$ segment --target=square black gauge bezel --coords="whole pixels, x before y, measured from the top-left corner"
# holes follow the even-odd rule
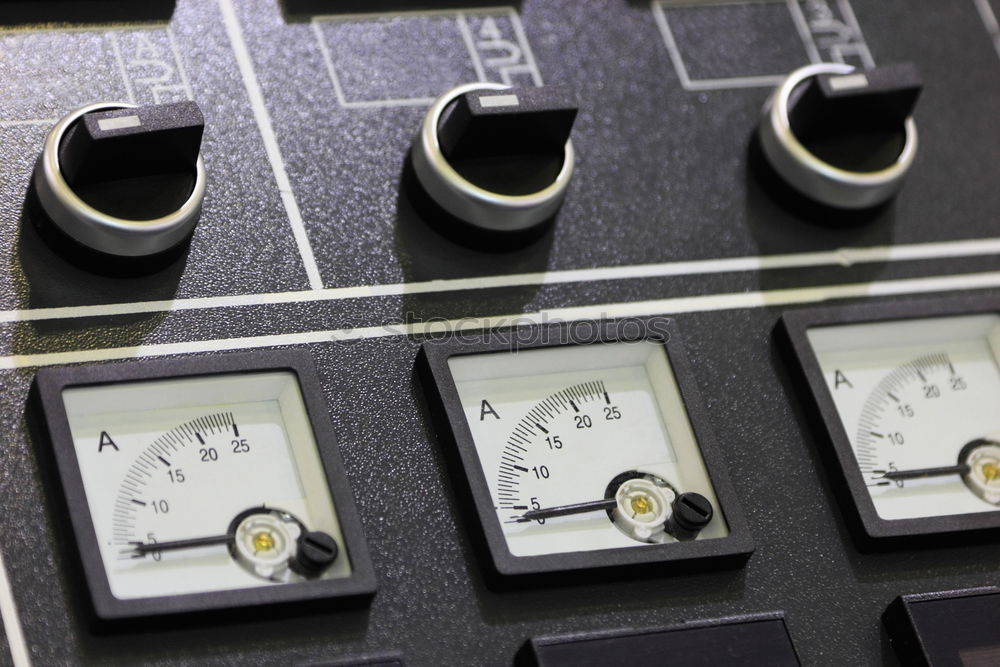
[[[1000,587],[990,586],[975,588],[903,595],[896,598],[882,614],[882,622],[901,664],[928,666],[943,664],[985,665],[987,659],[995,659],[1000,653]]]
[[[266,350],[249,353],[132,361],[121,363],[39,369],[32,386],[31,401],[44,431],[39,446],[50,448],[55,464],[65,512],[68,516],[95,617],[98,622],[122,623],[139,618],[245,610],[258,605],[299,605],[333,599],[363,601],[376,593],[377,582],[359,515],[347,479],[312,358],[307,352],[298,350]],[[268,372],[291,371],[296,377],[317,446],[352,569],[350,576],[334,579],[322,579],[263,587],[120,600],[113,595],[102,560],[63,400],[63,391],[68,388],[131,382]]]
[[[499,583],[534,582],[543,584],[569,578],[592,580],[596,574],[641,570],[661,575],[743,563],[755,549],[745,516],[726,472],[724,457],[710,427],[709,417],[696,385],[694,373],[682,347],[675,322],[666,316],[590,322],[583,328],[570,323],[529,325],[507,329],[508,335],[487,335],[488,332],[463,332],[448,338],[423,342],[418,361],[418,372],[435,421],[439,423],[438,433],[452,457],[454,484],[463,500],[471,500],[470,524],[475,540],[489,552],[488,575]],[[448,362],[451,357],[523,350],[611,343],[639,342],[644,340],[659,341],[663,345],[706,468],[729,529],[729,535],[718,538],[612,549],[515,557],[508,548]],[[622,326],[623,321],[638,326]],[[516,341],[532,341],[522,345]]]
[[[973,295],[969,296],[917,300],[895,303],[869,303],[793,310],[782,314],[777,330],[799,380],[807,390],[806,404],[813,421],[823,424],[822,435],[828,446],[819,448],[822,458],[832,477],[834,490],[847,513],[848,523],[860,545],[867,548],[893,548],[901,546],[948,546],[934,537],[948,536],[949,543],[980,541],[1000,537],[1000,511],[901,519],[884,519],[879,516],[867,488],[849,438],[822,374],[818,359],[807,337],[807,330],[819,327],[1000,313],[1000,299],[994,295]]]
[[[778,611],[702,620],[692,620],[678,625],[641,629],[593,630],[561,635],[534,637],[528,640],[519,653],[517,665],[541,667],[563,667],[582,664],[610,665],[623,663],[623,656],[628,656],[628,664],[647,665],[671,662],[665,656],[697,655],[697,660],[680,660],[683,664],[730,665],[763,664],[782,667],[798,667],[801,663],[790,636],[783,612]]]
[[[391,651],[390,652],[368,655],[340,658],[336,658],[329,660],[322,660],[315,662],[301,663],[300,667],[404,667],[404,657],[401,651]]]

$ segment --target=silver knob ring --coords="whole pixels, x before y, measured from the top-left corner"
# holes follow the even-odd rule
[[[571,139],[565,143],[563,163],[553,182],[541,190],[525,195],[504,195],[481,188],[460,175],[447,160],[442,151],[438,135],[441,118],[446,108],[457,98],[467,93],[479,90],[507,90],[509,86],[493,83],[481,82],[457,86],[438,98],[426,112],[419,132],[413,144],[411,156],[415,175],[423,187],[436,203],[453,216],[486,230],[501,232],[514,232],[526,230],[552,217],[563,202],[573,172],[575,158]]]
[[[111,216],[89,205],[74,192],[63,176],[59,158],[60,145],[68,130],[85,114],[99,111],[132,108],[136,105],[119,102],[101,102],[81,107],[64,116],[48,134],[34,170],[34,188],[42,209],[57,228],[76,242],[92,250],[119,257],[149,257],[173,248],[189,237],[198,221],[206,188],[206,174],[202,158],[198,156],[194,187],[186,200],[179,208],[168,215],[150,220],[131,220]]]
[[[860,172],[841,169],[817,157],[802,144],[792,131],[789,113],[791,96],[796,89],[810,78],[824,74],[844,75],[854,72],[855,68],[849,65],[836,63],[822,63],[805,66],[794,71],[775,90],[765,104],[759,134],[763,152],[777,173],[796,190],[816,201],[829,206],[847,209],[860,209],[875,206],[892,198],[902,186],[906,174],[914,162],[918,145],[916,126],[911,116],[904,121],[905,138],[903,147],[893,163],[884,169],[870,172]]]

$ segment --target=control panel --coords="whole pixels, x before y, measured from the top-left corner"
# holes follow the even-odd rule
[[[257,0],[56,3],[25,0],[0,6],[0,482],[0,664],[598,665],[996,664],[1000,642],[1000,232],[1000,30],[1000,0],[519,0],[514,3]]]

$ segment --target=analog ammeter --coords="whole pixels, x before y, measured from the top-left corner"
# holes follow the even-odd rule
[[[833,447],[831,461],[844,481],[867,538],[878,540],[939,533],[994,531],[1000,529],[1000,336],[1000,313],[971,309],[958,313],[952,304],[935,303],[928,306],[837,308],[786,313],[783,323]]]
[[[371,595],[376,585],[359,521],[336,448],[311,361],[304,354],[275,353],[39,370],[34,393],[42,412],[96,615],[102,620],[332,597]]]
[[[425,379],[450,428],[461,465],[461,487],[468,490],[497,572],[502,575],[560,572],[610,566],[749,554],[753,547],[725,475],[672,324],[663,318],[637,322],[603,323],[587,337],[575,335],[572,327],[523,327],[508,334],[491,331],[470,345],[468,338],[425,342],[423,349]]]

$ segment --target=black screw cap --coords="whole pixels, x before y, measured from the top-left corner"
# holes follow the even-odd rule
[[[297,550],[293,564],[296,571],[305,576],[317,576],[335,561],[339,553],[338,545],[334,538],[325,532],[317,531],[310,531],[302,534],[297,541]]]
[[[686,492],[677,496],[672,504],[672,514],[665,527],[668,532],[681,542],[694,539],[700,531],[709,524],[714,515],[714,509],[710,501],[702,495],[694,492]]]

